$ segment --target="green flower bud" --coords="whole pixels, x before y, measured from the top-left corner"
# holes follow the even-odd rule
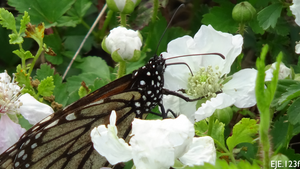
[[[243,23],[247,22],[253,19],[253,18],[256,14],[256,10],[249,2],[245,1],[243,2],[242,2],[238,4],[233,8],[232,15],[233,19],[238,22]]]
[[[284,155],[279,153],[280,154],[277,154],[271,157],[271,164],[270,164],[272,169],[278,168],[283,169],[288,169],[289,167],[289,159],[288,157]]]
[[[134,8],[139,4],[141,0],[108,0],[106,1],[108,6],[111,10],[112,10],[116,12],[120,12],[125,14],[129,14],[133,12]]]
[[[229,124],[233,116],[233,112],[231,107],[227,107],[223,109],[217,109],[214,113],[214,114],[216,118],[217,119],[221,122],[225,124],[225,125]]]

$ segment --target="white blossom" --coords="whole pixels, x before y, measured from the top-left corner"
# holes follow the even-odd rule
[[[293,5],[290,6],[290,10],[292,11],[293,15],[295,15],[295,20],[296,24],[300,26],[300,1],[298,0],[293,0]]]
[[[284,63],[281,62],[280,64],[279,71],[278,79],[284,79],[290,76],[291,76],[291,70],[287,67],[286,67]],[[273,72],[276,68],[276,66],[277,62],[274,62],[271,66],[265,73],[266,73],[265,80],[266,81],[271,81],[271,80],[273,76]]]
[[[164,96],[163,99],[164,105],[166,109],[172,109],[177,114],[185,113],[192,122],[199,121],[207,117],[211,116],[216,109],[221,109],[229,106],[234,105],[240,108],[244,108],[254,106],[256,103],[254,88],[255,88],[256,70],[254,69],[245,69],[233,74],[232,79],[225,84],[221,83],[225,80],[226,75],[230,72],[231,66],[235,59],[241,52],[243,43],[243,39],[241,35],[233,35],[214,30],[211,26],[205,26],[203,25],[193,38],[189,36],[184,36],[169,42],[167,52],[162,53],[163,57],[166,59],[177,56],[194,54],[196,56],[188,56],[167,60],[167,63],[183,62],[188,64],[193,74],[193,76],[186,65],[176,65],[168,66],[164,74],[165,80],[165,88],[175,91],[180,89],[184,89],[190,98],[197,98],[203,96],[208,96],[213,98],[202,104],[200,108],[196,111],[196,102],[186,102],[179,98],[173,98],[176,96]],[[221,53],[225,58],[224,60],[219,56],[214,54],[208,55],[198,55],[206,53]],[[216,94],[214,93],[222,91],[222,94]],[[179,107],[185,104],[185,108]],[[176,104],[171,100],[176,100]]]
[[[0,129],[0,154],[16,142],[19,138],[26,130],[21,127],[18,122],[17,114],[21,114],[33,125],[47,116],[53,113],[53,111],[51,107],[45,104],[39,102],[29,94],[20,94],[21,88],[15,83],[11,79],[7,72],[3,72],[5,73],[0,73]]]
[[[113,59],[117,62],[124,61],[134,61],[140,58],[140,49],[142,45],[142,39],[138,31],[131,30],[120,26],[111,30],[109,35],[103,40],[102,45],[103,49],[107,52],[111,54]]]
[[[147,120],[135,119],[132,123],[132,132],[130,142],[130,146],[122,139],[118,138],[117,133],[117,129],[115,125],[116,119],[116,113],[113,111],[110,118],[110,124],[106,126],[102,125],[94,128],[91,133],[91,136],[94,148],[112,164],[128,161],[132,159],[137,169],[150,169],[154,168],[161,169],[167,169],[174,165],[175,160],[180,160],[185,165],[193,166],[194,165],[203,165],[204,162],[208,162],[214,165],[216,158],[216,151],[214,145],[213,139],[209,137],[194,138],[194,125],[188,120],[186,116],[181,115],[175,119],[155,120]]]

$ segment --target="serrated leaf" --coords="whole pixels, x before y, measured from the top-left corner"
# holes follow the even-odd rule
[[[91,56],[83,58],[83,62],[77,65],[76,68],[80,68],[81,69],[83,73],[94,73],[99,75],[97,76],[101,79],[110,80],[110,73],[109,68],[104,60],[99,57],[92,57]]]
[[[297,85],[292,85],[286,88],[287,92],[283,93],[282,95],[278,101],[279,104],[282,104],[284,102],[300,96],[300,84],[295,84]]]
[[[55,96],[55,101],[60,104],[63,104],[61,105],[66,106],[67,103],[69,98],[69,92],[67,90],[67,85],[64,83],[62,83],[62,77],[60,75],[56,74],[53,76],[54,82],[55,87],[53,91],[53,95]]]
[[[257,122],[256,120],[247,118],[244,118],[236,124],[233,128],[232,136],[229,137],[226,142],[230,152],[231,151],[232,151],[235,146],[241,143],[246,143],[244,142],[252,143],[254,139],[252,137],[258,133],[258,125],[256,124]]]
[[[274,146],[274,149],[276,149],[280,146],[281,146],[285,147],[287,142],[287,138],[289,122],[286,120],[288,119],[287,116],[283,116],[278,119],[280,120],[275,121],[273,125],[274,126],[271,131],[270,133],[272,137],[272,142]]]
[[[88,87],[91,89],[91,93],[92,92],[100,88],[109,83],[109,81],[102,79],[95,79],[94,84],[91,86]]]
[[[225,124],[216,120],[214,123],[211,134],[211,136],[214,140],[219,142],[221,145],[225,147],[224,136],[224,134]]]
[[[11,30],[15,33],[17,32],[16,29],[16,24],[15,19],[12,13],[11,13],[3,8],[0,8],[0,24],[4,27]]]
[[[260,28],[257,18],[258,17],[254,18],[248,23],[253,32],[257,33],[255,34],[259,34],[263,35],[265,33],[264,28],[263,30],[261,26]]]
[[[283,36],[287,36],[290,32],[290,28],[289,28],[287,20],[282,17],[281,17],[279,18],[278,19],[278,20],[275,28],[274,28],[277,34]]]
[[[233,20],[232,15],[232,10],[234,6],[235,5],[229,2],[225,1],[223,2],[221,6],[214,6],[210,11],[208,14],[203,15],[202,23],[209,25],[209,24],[213,26],[214,28],[215,29],[220,31],[227,32],[236,33],[236,32],[238,29],[239,24],[235,21]]]
[[[274,3],[260,11],[258,14],[257,18],[260,26],[265,30],[269,28],[271,26],[273,28],[274,28],[277,22],[277,20],[280,16],[282,8],[282,4],[280,3]]]
[[[65,26],[70,27],[74,27],[82,21],[77,17],[71,16],[63,16],[57,20],[57,26],[60,27]]]
[[[13,53],[17,55],[22,59],[26,59],[25,60],[27,59],[34,58],[34,57],[31,53],[30,51],[21,52],[18,48],[17,50],[14,50]]]
[[[300,123],[300,98],[297,99],[292,103],[288,109],[287,113],[288,115],[288,119],[290,123],[294,125],[298,123]]]
[[[206,121],[207,120],[203,120],[199,121],[194,124],[195,132],[197,136],[203,136],[207,135],[208,125]]]
[[[51,66],[45,63],[46,64],[42,64],[39,69],[38,68],[36,72],[36,76],[35,78],[39,80],[40,81],[41,81],[46,78],[54,75],[54,69],[51,68]]]
[[[75,0],[62,1],[62,0],[41,1],[21,0],[23,1],[15,0],[8,0],[8,4],[11,6],[16,8],[20,13],[24,13],[24,11],[28,11],[28,13],[31,19],[31,23],[35,25],[40,24],[38,23],[44,22],[47,29],[51,26],[55,26],[58,19],[70,9],[73,4],[74,4]]]
[[[20,28],[19,32],[20,36],[24,31],[25,33],[26,27],[26,25],[30,22],[30,18],[27,11],[26,12],[25,10],[24,15],[21,20],[20,23]]]
[[[54,88],[55,88],[53,80],[53,77],[51,76],[49,77],[48,77],[42,80],[38,86],[38,94],[42,95],[43,96],[51,96],[53,93]]]
[[[23,43],[24,39],[20,36],[18,35],[20,34],[13,33],[11,34],[9,34],[9,39],[10,37],[9,43],[12,44],[19,44]]]
[[[17,67],[17,73],[15,73],[16,81],[17,81],[19,86],[22,87],[24,86],[25,89],[29,89],[30,91],[32,89],[30,81],[30,77],[27,73],[26,75],[19,64]]]

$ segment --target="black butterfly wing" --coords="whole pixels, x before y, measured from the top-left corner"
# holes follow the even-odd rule
[[[107,163],[105,158],[101,156],[94,150],[90,137],[90,132],[93,128],[102,124],[108,124],[110,115],[112,110],[116,110],[117,114],[117,124],[119,137],[126,138],[131,129],[131,122],[136,115],[133,113],[132,104],[135,100],[140,100],[141,94],[136,91],[132,91],[131,75],[127,75],[101,88],[72,104],[64,109],[49,116],[34,126],[23,135],[19,141],[0,156],[0,168],[11,168],[53,168],[57,169],[62,168],[96,168],[98,169]]]

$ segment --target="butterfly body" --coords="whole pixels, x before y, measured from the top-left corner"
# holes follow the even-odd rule
[[[158,105],[162,106],[161,101],[163,94],[163,84],[164,86],[163,74],[166,67],[164,59],[160,56],[155,56],[149,60],[147,64],[132,73],[110,83],[57,112],[47,117],[23,134],[19,141],[3,153],[0,157],[0,168],[11,169],[9,168],[19,169],[28,168],[32,169],[51,168],[58,169],[63,168],[74,169],[78,168],[82,169],[93,168],[97,169],[108,164],[105,158],[98,154],[94,149],[90,137],[90,133],[93,128],[103,124],[107,125],[109,122],[109,117],[112,110],[117,111],[117,120],[116,125],[118,129],[118,136],[128,141],[128,136],[131,130],[131,123],[134,117],[144,118],[146,114],[151,112],[151,109]]]

